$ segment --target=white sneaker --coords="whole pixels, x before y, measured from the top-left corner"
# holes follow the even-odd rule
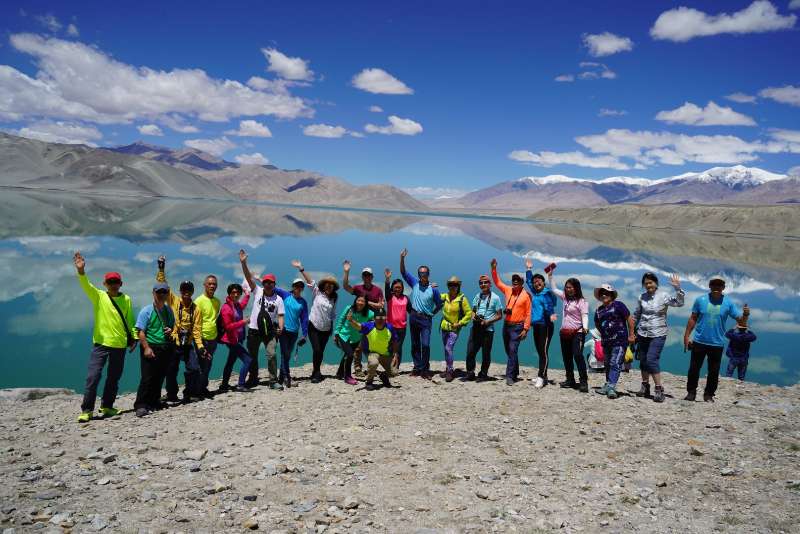
[[[538,389],[540,389],[544,387],[545,383],[543,378],[541,377],[537,377],[534,386]]]

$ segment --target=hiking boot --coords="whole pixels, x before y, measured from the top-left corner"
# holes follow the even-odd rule
[[[564,381],[560,382],[559,385],[561,388],[570,389],[575,389],[579,388],[577,382],[573,379],[569,379],[569,378]]]
[[[616,391],[615,386],[611,385],[608,385],[606,390],[607,392],[607,397],[610,399],[614,399],[618,398],[619,395]]]
[[[361,365],[356,365],[358,366],[354,366],[354,374],[359,377],[363,377],[366,375],[365,374]]]
[[[136,409],[135,414],[138,417],[143,417],[149,414],[149,412],[147,408],[141,407]]]
[[[92,413],[90,412],[82,412],[79,416],[77,420],[80,423],[88,423],[92,418]]]
[[[108,418],[117,416],[121,411],[112,407],[101,407],[100,409],[100,413],[102,414],[104,418]]]
[[[655,392],[653,396],[653,401],[659,403],[663,403],[665,399],[665,396],[663,386],[655,386]]]
[[[484,382],[489,381],[489,377],[487,375],[483,374],[478,374],[475,380],[477,382]]]
[[[344,378],[344,382],[349,385],[356,386],[354,385],[358,385],[358,381],[354,378],[351,376]]]
[[[515,382],[513,378],[510,377],[506,377],[506,385],[509,386],[513,386]]]
[[[392,387],[390,382],[388,373],[381,373],[380,376],[381,381],[384,387],[388,388]]]
[[[461,382],[475,381],[476,379],[475,373],[470,371],[471,372],[468,372],[463,376],[459,379]]]
[[[709,402],[714,403],[714,396],[709,394],[704,394],[704,402]]]
[[[283,382],[286,389],[293,387],[292,386],[292,382],[291,378],[287,376],[284,380]]]
[[[694,392],[687,392],[687,393],[683,400],[685,401],[694,402],[696,399],[696,393]]]
[[[454,378],[453,372],[452,370],[448,370],[445,374],[445,381],[448,382],[452,382]]]
[[[217,390],[217,393],[223,393],[229,391],[231,388],[232,387],[228,384],[220,384]]]
[[[236,392],[248,392],[250,388],[246,385],[237,385],[235,389]]]
[[[364,389],[368,391],[373,391],[377,389],[379,389],[371,382],[367,382]]]
[[[394,377],[396,377],[400,375],[399,367],[391,367],[390,371],[389,372],[389,376]]]
[[[638,397],[650,397],[651,395],[650,390],[650,386],[649,382],[642,382],[640,390],[634,394]],[[655,387],[658,388],[658,386]]]
[[[545,379],[541,377],[537,377],[535,381],[534,386],[535,388],[540,389],[544,387],[547,383]]]
[[[578,388],[581,393],[588,393],[589,391],[588,382],[586,381],[581,381]]]
[[[596,393],[602,395],[607,395],[610,387],[608,383],[605,383],[602,387],[596,390]]]
[[[281,391],[284,389],[283,385],[276,381],[277,382],[273,382],[270,386],[270,389],[277,391]]]
[[[180,398],[176,395],[166,395],[161,397],[161,399],[160,399],[162,403],[171,403],[175,404],[180,403]]]
[[[323,378],[321,374],[315,374],[317,375],[312,375],[310,379],[310,382],[314,384],[317,384],[323,381]]]

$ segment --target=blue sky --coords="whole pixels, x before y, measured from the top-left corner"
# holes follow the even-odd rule
[[[380,182],[398,185],[473,189],[520,176],[558,174],[590,178],[624,175],[658,178],[719,165],[746,164],[782,173],[800,164],[800,32],[800,0],[690,2],[613,2],[599,10],[596,2],[406,2],[391,6],[373,2],[226,2],[144,2],[110,5],[101,1],[5,3],[0,51],[0,129],[49,140],[82,141],[102,146],[144,141],[173,147],[200,146],[230,160],[270,162],[281,167],[311,169],[360,183]]]

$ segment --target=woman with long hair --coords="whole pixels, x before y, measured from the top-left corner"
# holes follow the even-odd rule
[[[384,269],[385,279],[385,284],[384,289],[386,306],[388,315],[387,321],[392,327],[394,331],[397,348],[396,358],[393,358],[390,373],[391,376],[397,376],[402,358],[402,350],[404,341],[406,336],[408,319],[408,310],[410,306],[409,298],[404,293],[404,283],[402,279],[397,279],[391,280],[392,272],[389,268]]]
[[[551,291],[562,300],[562,321],[559,333],[563,361],[567,380],[558,384],[563,388],[579,389],[582,393],[588,393],[588,378],[586,362],[583,356],[583,350],[586,334],[588,330],[588,303],[583,297],[580,281],[575,278],[568,278],[564,284],[563,290],[557,288],[553,276],[555,267],[548,272],[549,283]],[[578,366],[579,382],[575,382],[574,366]]]
[[[360,350],[359,346],[362,338],[361,332],[353,326],[352,322],[363,323],[371,321],[375,314],[367,306],[367,301],[365,295],[357,295],[352,304],[343,309],[337,320],[335,328],[335,341],[342,350],[343,354],[336,377],[343,379],[347,384],[354,385],[358,383],[352,375],[352,365],[356,349]],[[352,310],[351,321],[348,316]]]
[[[336,318],[336,305],[338,297],[337,291],[339,287],[338,281],[332,276],[326,276],[315,282],[306,272],[300,260],[293,260],[292,264],[301,274],[306,281],[306,285],[312,288],[313,298],[308,321],[308,336],[312,349],[312,361],[313,369],[310,379],[311,383],[320,383],[324,378],[321,372],[321,366],[324,354],[324,350],[330,338]]]

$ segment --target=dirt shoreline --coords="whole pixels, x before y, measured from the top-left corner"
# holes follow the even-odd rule
[[[797,532],[800,525],[800,385],[784,388],[722,379],[716,403],[682,402],[685,377],[664,374],[668,399],[663,405],[627,393],[617,400],[551,386],[534,389],[535,369],[522,368],[523,381],[509,388],[502,379],[485,383],[434,383],[403,375],[393,380],[397,387],[370,392],[329,378],[317,386],[305,380],[309,366],[293,370],[300,386],[279,393],[262,386],[249,393],[227,393],[210,400],[169,408],[139,420],[129,411],[113,419],[76,424],[79,396],[61,394],[24,402],[0,398],[0,474],[0,528],[14,532],[239,532],[254,529],[267,532],[616,532]],[[638,372],[623,376],[621,391],[638,390]],[[134,395],[125,393],[116,406],[130,410]],[[601,386],[602,375],[590,375],[591,386]],[[563,370],[552,370],[550,380],[563,380]],[[505,367],[493,364],[491,373],[500,376]]]

